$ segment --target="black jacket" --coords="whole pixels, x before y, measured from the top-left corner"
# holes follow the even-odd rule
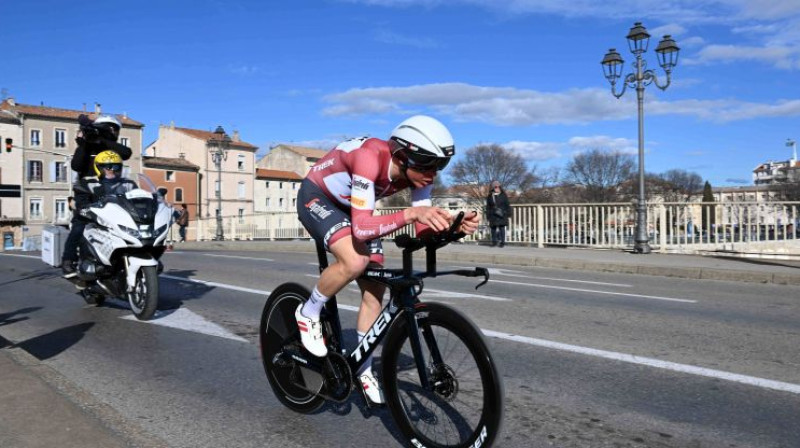
[[[127,160],[131,157],[132,153],[131,149],[123,145],[116,142],[111,142],[98,137],[90,141],[82,138],[76,139],[78,145],[72,158],[71,165],[72,170],[78,173],[79,177],[93,176],[96,175],[93,166],[95,156],[101,152],[111,150],[120,155],[123,160]]]
[[[80,115],[78,121],[84,136],[76,138],[77,147],[74,153],[71,163],[71,169],[77,173],[80,178],[96,175],[93,168],[94,158],[97,154],[106,150],[111,150],[116,152],[123,160],[127,160],[131,157],[132,153],[131,149],[115,141],[111,141],[104,139],[98,135],[97,130],[93,128],[91,119],[85,115]]]
[[[505,192],[501,187],[501,192],[496,195],[490,193],[487,198],[486,211],[487,216],[490,226],[508,226],[511,213],[511,209],[509,201]]]

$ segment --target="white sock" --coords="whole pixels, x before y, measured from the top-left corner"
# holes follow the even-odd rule
[[[365,361],[362,365],[360,369],[357,373],[358,376],[365,375],[369,376],[374,377],[372,370],[373,355],[371,354]],[[366,334],[366,333],[359,331],[357,331],[359,342]]]
[[[317,287],[315,287],[310,296],[309,300],[305,302],[304,306],[301,310],[301,314],[306,317],[314,320],[318,320],[322,309],[327,301],[329,300],[329,297],[325,296],[318,291]]]

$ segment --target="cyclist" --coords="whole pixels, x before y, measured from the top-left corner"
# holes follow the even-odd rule
[[[362,273],[370,263],[383,265],[383,252],[379,238],[413,222],[418,233],[447,230],[452,219],[450,212],[431,205],[431,191],[436,173],[444,169],[455,152],[454,140],[447,128],[434,118],[418,115],[404,120],[392,132],[388,141],[367,137],[348,140],[339,144],[316,163],[303,181],[298,194],[297,209],[300,220],[315,240],[319,241],[336,259],[322,274],[309,299],[295,311],[303,345],[311,353],[319,358],[327,355],[319,317],[325,302]],[[358,285],[363,295],[357,318],[357,331],[362,339],[379,314],[385,289],[383,285],[358,279]],[[407,188],[411,189],[411,207],[388,215],[374,215],[375,201],[389,196]],[[368,399],[377,405],[384,402],[380,387],[373,373],[371,357],[357,373]],[[480,221],[476,211],[463,220],[460,230],[468,235],[474,233]]]

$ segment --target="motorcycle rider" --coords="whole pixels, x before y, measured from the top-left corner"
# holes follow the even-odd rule
[[[97,176],[94,160],[99,153],[108,150],[112,150],[123,160],[129,159],[132,154],[131,149],[117,142],[121,128],[121,122],[111,115],[99,115],[93,122],[86,114],[82,114],[77,118],[81,129],[76,139],[77,146],[71,162],[71,168],[79,175],[79,182],[88,176]],[[70,278],[76,276],[75,265],[78,257],[77,253],[78,243],[85,227],[86,222],[74,213],[69,235],[65,244],[61,266],[66,278]],[[81,199],[87,199],[86,195],[81,195],[75,194],[76,209],[84,208],[90,202],[82,202]]]

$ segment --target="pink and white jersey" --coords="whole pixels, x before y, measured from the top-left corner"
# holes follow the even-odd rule
[[[326,196],[339,205],[341,209],[350,211],[354,237],[359,240],[366,241],[388,234],[406,224],[403,211],[387,215],[373,216],[376,201],[409,187],[408,181],[404,178],[394,180],[390,178],[389,170],[392,157],[388,143],[381,139],[361,137],[342,142],[329,152],[312,167],[306,177],[323,190]],[[423,188],[412,190],[412,206],[431,205],[430,197],[432,184]]]

